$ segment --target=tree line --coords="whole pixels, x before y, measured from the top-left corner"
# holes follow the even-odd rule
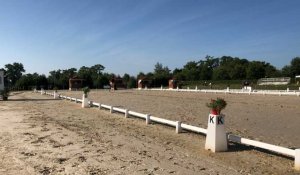
[[[157,63],[154,67],[154,72],[145,73],[141,72],[136,76],[141,79],[142,77],[153,80],[154,86],[167,85],[170,78],[173,78],[182,81],[189,81],[212,80],[256,80],[261,78],[280,77],[289,77],[293,78],[297,75],[300,75],[300,57],[296,57],[291,60],[290,64],[285,66],[280,70],[275,67],[269,63],[262,61],[250,61],[246,59],[242,59],[237,57],[223,56],[219,58],[215,58],[211,56],[206,56],[205,58],[198,61],[190,61],[185,64],[182,68],[176,68],[172,71],[166,66],[164,67],[161,63]]]
[[[23,74],[25,71],[23,64],[21,63],[6,64],[4,69],[6,77],[6,83],[10,86],[8,87],[21,88],[27,90],[34,88],[39,88],[52,89],[55,87],[61,89],[69,89],[69,79],[74,77],[84,79],[83,85],[92,88],[102,88],[106,85],[109,85],[109,80],[115,77],[122,78],[128,88],[133,88],[137,86],[137,79],[145,78],[152,81],[152,85],[157,87],[162,85],[165,86],[168,84],[168,80],[172,78],[182,81],[216,80],[256,80],[260,78],[273,77],[289,77],[293,78],[297,75],[300,75],[300,57],[296,57],[291,60],[290,64],[285,66],[280,70],[269,63],[262,61],[251,61],[242,58],[227,56],[223,56],[219,58],[215,58],[211,56],[206,56],[205,58],[198,61],[189,61],[181,68],[176,68],[172,71],[166,66],[164,66],[160,63],[156,63],[152,72],[145,73],[141,72],[136,76],[131,76],[126,73],[122,76],[104,72],[105,67],[103,65],[99,64],[89,67],[83,66],[77,70],[76,68],[72,68],[61,70],[61,69],[50,71],[48,76],[36,73],[30,74]]]
[[[24,67],[22,63],[14,63],[12,64],[6,64],[4,70],[6,76],[5,80],[5,84],[9,86],[10,88],[15,89],[30,90],[34,88],[38,88],[51,89],[55,88],[62,89],[69,89],[69,79],[72,78],[84,79],[83,86],[87,86],[91,88],[102,88],[106,85],[109,85],[109,80],[113,78],[122,78],[124,82],[128,88],[132,88],[136,87],[136,78],[133,76],[128,75],[130,74],[125,74],[121,77],[112,73],[102,72],[105,68],[103,65],[99,64],[89,67],[83,66],[79,69],[73,68],[62,70],[61,69],[50,71],[48,77],[43,74],[33,73],[23,74],[25,71]]]

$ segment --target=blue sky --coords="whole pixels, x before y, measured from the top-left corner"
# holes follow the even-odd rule
[[[36,72],[46,74],[52,70],[101,64],[106,67],[105,71],[122,75],[126,72],[135,76],[139,71],[147,72],[152,71],[155,63],[159,62],[171,69],[182,66],[188,61],[201,59],[208,55],[217,57],[225,55],[235,56],[252,60],[259,60],[269,62],[279,68],[290,63],[291,59],[300,55],[300,0],[294,0],[169,0],[108,0],[104,1],[98,0],[0,0],[0,68],[8,63],[19,62],[24,64],[27,73]]]

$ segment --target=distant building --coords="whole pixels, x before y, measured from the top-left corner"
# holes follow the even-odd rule
[[[81,79],[77,77],[72,77],[74,78],[70,78],[69,81],[69,90],[71,91],[76,90],[80,90],[82,88],[84,79]]]
[[[5,86],[4,85],[4,71],[2,70],[0,70],[0,90],[3,90]]]

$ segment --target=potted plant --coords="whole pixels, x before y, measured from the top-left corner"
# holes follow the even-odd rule
[[[218,115],[222,112],[220,111],[223,110],[226,106],[227,104],[225,100],[221,98],[217,98],[215,101],[215,99],[211,99],[211,102],[206,104],[207,107],[211,109],[210,113],[214,115]]]
[[[10,92],[8,88],[3,88],[5,89],[0,91],[0,95],[1,95],[3,100],[6,101],[8,100],[8,97]]]
[[[56,86],[52,89],[56,92],[58,91],[58,88]]]
[[[83,90],[85,98],[89,97],[88,96],[88,94],[90,91],[89,87],[85,87],[81,90]]]

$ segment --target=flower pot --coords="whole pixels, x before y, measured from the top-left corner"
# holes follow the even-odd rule
[[[219,112],[215,109],[211,109],[210,113],[214,115],[219,115]]]

